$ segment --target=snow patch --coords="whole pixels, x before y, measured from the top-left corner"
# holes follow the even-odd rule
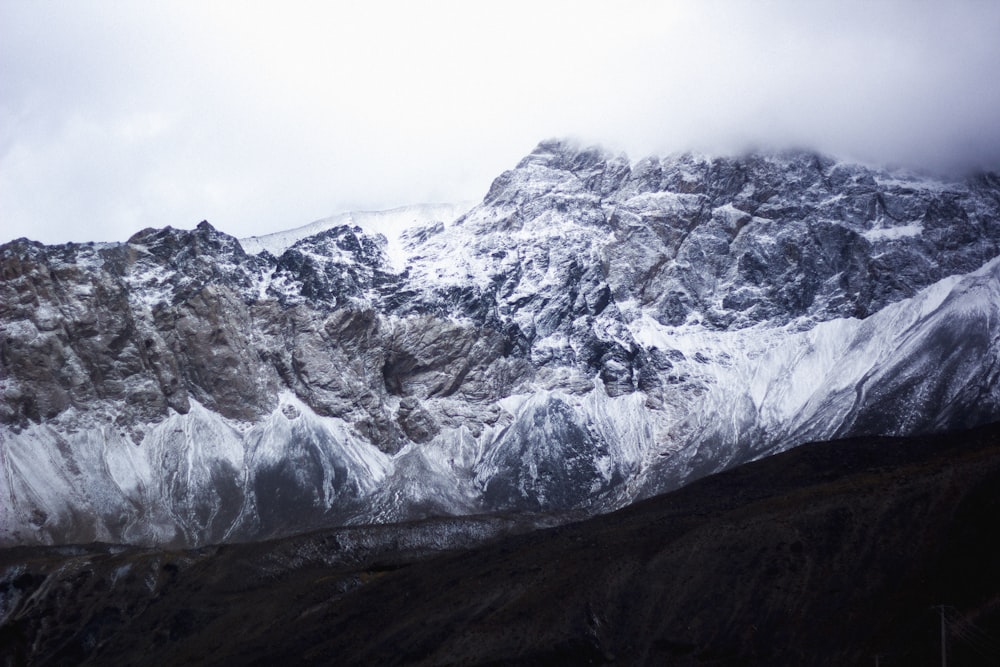
[[[923,231],[923,224],[919,222],[914,222],[909,224],[891,227],[882,227],[869,230],[863,232],[862,236],[871,242],[891,240],[897,240],[902,238],[913,237],[921,235]]]
[[[400,237],[404,230],[441,221],[448,227],[475,203],[464,201],[455,203],[431,204],[419,204],[381,211],[358,211],[341,213],[292,230],[261,236],[248,237],[240,240],[243,249],[249,254],[258,254],[265,250],[278,257],[298,241],[339,226],[359,226],[371,235],[381,234],[387,241],[386,252],[395,271],[404,270],[408,254]]]

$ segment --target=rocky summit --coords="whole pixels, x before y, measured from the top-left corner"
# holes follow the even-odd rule
[[[23,239],[0,246],[0,546],[101,541],[179,547],[265,538],[324,526],[391,522],[446,515],[559,511],[575,517],[612,510],[727,468],[811,441],[870,435],[900,436],[970,427],[1000,419],[1000,177],[989,173],[951,181],[853,164],[805,152],[716,157],[687,154],[638,160],[551,140],[497,178],[479,205],[414,207],[375,214],[348,214],[268,237],[238,240],[203,222],[191,231],[146,229],[123,243],[46,246]]]

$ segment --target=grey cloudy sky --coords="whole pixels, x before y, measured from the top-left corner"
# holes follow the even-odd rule
[[[238,237],[295,227],[343,210],[388,208],[411,203],[482,198],[492,179],[547,137],[566,137],[627,152],[632,157],[690,149],[728,153],[752,146],[804,146],[860,160],[944,169],[1000,168],[1000,1],[741,2],[343,2],[79,1],[51,2],[0,0],[0,242],[23,236],[47,242],[124,239],[145,226],[193,227],[201,218]]]

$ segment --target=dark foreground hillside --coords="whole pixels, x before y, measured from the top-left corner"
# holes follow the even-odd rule
[[[172,552],[101,546],[0,551],[0,664],[347,664],[873,665],[940,665],[940,609],[947,622],[949,665],[1000,665],[1000,456],[1000,425],[967,432],[922,438],[853,440],[810,445],[701,480],[681,490],[590,521],[530,532],[528,520],[502,519],[445,520],[405,526],[329,531],[273,542]]]

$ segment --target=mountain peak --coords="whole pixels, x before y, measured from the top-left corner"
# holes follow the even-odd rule
[[[534,165],[577,172],[592,169],[599,164],[608,162],[617,158],[626,159],[623,154],[617,156],[600,146],[594,145],[587,146],[574,139],[560,139],[554,138],[540,142],[532,152],[520,161],[517,167],[522,168]]]
[[[2,507],[3,542],[108,540],[185,545],[260,537],[337,522],[398,521],[430,514],[528,510],[605,511],[726,467],[810,440],[858,434],[901,434],[971,425],[1000,418],[998,276],[1000,193],[995,179],[944,184],[797,151],[727,157],[684,154],[639,160],[560,140],[543,142],[516,167],[498,177],[482,203],[345,213],[284,233],[238,241],[203,222],[193,230],[143,230],[124,244],[100,247],[5,245],[0,286],[0,422],[6,455],[0,459],[0,495],[15,499]]]

